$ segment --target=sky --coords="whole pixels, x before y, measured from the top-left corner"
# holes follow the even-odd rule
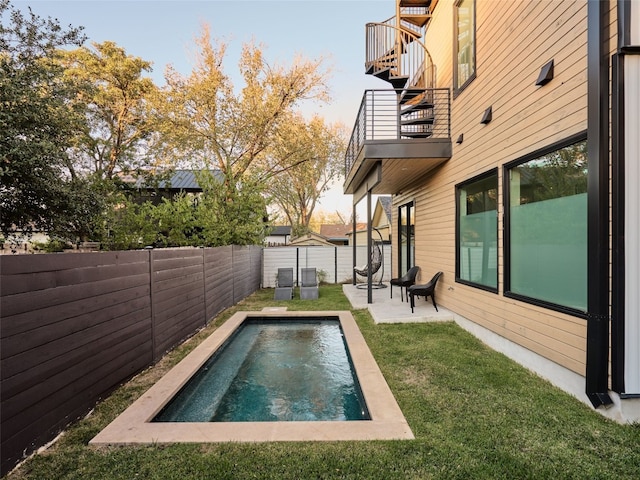
[[[62,26],[83,26],[89,42],[113,41],[126,50],[127,54],[139,57],[153,63],[153,71],[150,75],[156,84],[163,85],[165,67],[169,64],[182,75],[189,75],[193,65],[194,39],[201,31],[202,23],[209,24],[212,39],[221,39],[228,45],[224,68],[236,87],[243,83],[236,76],[239,56],[243,44],[251,41],[262,45],[265,58],[268,63],[290,65],[297,53],[309,59],[326,58],[325,65],[331,69],[329,84],[332,100],[328,105],[306,107],[325,118],[328,123],[342,122],[351,130],[365,89],[388,88],[386,83],[364,73],[365,51],[365,25],[369,22],[381,22],[395,15],[395,0],[183,0],[33,0],[29,1],[11,0],[14,7],[26,10],[29,6],[37,16],[57,18]],[[342,195],[342,181],[321,199],[319,208],[328,213],[351,213],[351,197]]]

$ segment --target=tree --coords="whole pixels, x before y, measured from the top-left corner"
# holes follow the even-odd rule
[[[322,60],[310,61],[297,58],[291,67],[271,66],[265,62],[260,47],[250,44],[244,44],[239,67],[245,85],[238,95],[229,77],[225,74],[222,66],[227,46],[218,41],[215,49],[212,45],[208,28],[205,26],[200,37],[195,40],[199,49],[196,66],[188,78],[169,68],[166,74],[167,87],[161,91],[156,104],[158,127],[162,134],[162,140],[167,149],[167,155],[195,161],[201,169],[219,169],[230,183],[237,182],[247,171],[260,167],[259,162],[293,109],[303,100],[326,98],[325,72],[320,71]]]
[[[322,196],[330,187],[332,182],[341,175],[346,144],[346,131],[342,125],[326,125],[322,119],[316,116],[309,123],[299,116],[291,119],[285,128],[281,129],[277,142],[272,149],[273,173],[268,182],[268,190],[272,200],[284,214],[292,228],[292,235],[298,236],[309,231],[310,222],[317,203]]]
[[[0,204],[2,208],[1,229],[5,235],[17,230],[28,231],[35,229],[51,231],[63,231],[70,226],[84,229],[100,206],[100,199],[87,182],[72,178],[69,170],[71,163],[68,153],[76,131],[81,127],[83,120],[82,113],[73,108],[74,87],[65,80],[61,66],[53,61],[56,49],[70,45],[80,46],[84,40],[81,28],[62,28],[56,19],[41,19],[30,10],[26,16],[9,4],[8,0],[0,0]],[[82,205],[76,204],[81,197]]]
[[[70,51],[60,51],[60,62],[65,68],[65,77],[78,84],[78,94],[76,98],[79,108],[84,109],[86,117],[86,128],[79,131],[77,147],[75,151],[77,166],[85,171],[93,172],[100,178],[111,179],[117,171],[138,170],[144,166],[141,158],[144,142],[151,133],[146,113],[146,99],[152,96],[156,87],[151,79],[141,76],[146,72],[152,72],[151,63],[138,57],[127,55],[124,49],[112,42],[107,41],[102,43],[92,43],[93,48],[83,47]]]
[[[198,169],[220,171],[223,184],[212,185],[208,192],[215,196],[207,200],[216,203],[220,209],[216,214],[216,223],[228,233],[209,241],[214,244],[234,238],[233,242],[242,244],[247,241],[231,230],[246,232],[247,238],[254,238],[257,231],[264,235],[263,211],[251,211],[260,204],[255,195],[262,192],[267,153],[282,129],[286,127],[293,111],[304,100],[326,100],[325,72],[321,70],[322,59],[313,61],[296,58],[291,66],[270,65],[264,60],[261,47],[251,44],[244,44],[239,67],[245,85],[238,92],[222,68],[227,46],[222,41],[212,45],[208,28],[204,27],[201,35],[196,41],[199,50],[196,66],[187,78],[170,68],[166,72],[167,86],[160,91],[154,103],[156,127],[160,133],[158,150],[164,153],[160,156],[167,162],[190,161]]]

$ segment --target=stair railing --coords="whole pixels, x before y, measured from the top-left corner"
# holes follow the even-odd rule
[[[406,87],[435,88],[435,79],[433,73],[433,62],[427,48],[421,40],[422,36],[419,28],[404,21],[398,26],[396,17],[393,17],[381,23],[367,23],[366,28],[366,57],[365,66],[368,72],[374,75],[383,73],[387,70],[390,77],[407,77],[407,79],[422,79],[425,83],[421,85],[414,85],[408,81],[405,85]]]
[[[400,127],[400,119],[398,113],[398,96],[402,94],[403,89],[387,89],[383,90],[365,90],[347,148],[345,156],[345,176],[347,177],[357,161],[365,142],[374,141],[386,142],[409,141],[409,137],[405,136]],[[433,118],[429,136],[425,141],[450,141],[451,135],[451,96],[449,88],[440,88],[438,89],[420,89],[419,96],[431,102],[433,106],[430,114]]]

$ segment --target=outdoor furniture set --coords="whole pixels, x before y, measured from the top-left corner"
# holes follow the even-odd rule
[[[278,271],[274,296],[274,300],[291,300],[293,297],[294,284],[293,273],[293,268],[278,268]],[[319,289],[316,268],[301,268],[300,299],[317,299],[319,296]]]

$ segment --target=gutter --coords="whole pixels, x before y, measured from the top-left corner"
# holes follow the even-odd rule
[[[588,173],[588,297],[585,393],[595,408],[611,405],[613,402],[608,392],[609,342],[609,165],[609,13],[610,5],[608,1],[588,0],[587,5],[588,114],[587,135]]]

